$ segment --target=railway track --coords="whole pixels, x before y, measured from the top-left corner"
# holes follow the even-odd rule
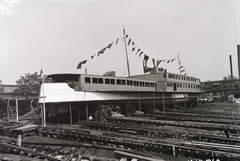
[[[15,142],[10,140],[2,140],[0,144],[0,152],[3,153],[19,155],[29,157],[25,160],[46,160],[55,161],[119,161],[122,159],[127,158],[131,160],[134,159],[140,159],[144,158],[144,160],[149,161],[165,161],[160,158],[156,159],[141,155],[137,153],[133,153],[130,151],[124,151],[120,149],[115,148],[103,147],[90,144],[77,144],[61,143],[57,142],[53,143],[29,142],[25,141],[21,147],[15,145]]]
[[[195,114],[193,113],[202,114],[214,115],[223,116],[221,115],[230,116],[240,116],[240,104],[238,107],[237,105],[235,109],[234,110],[231,106],[233,105],[229,104],[228,106],[222,106],[224,107],[218,106],[216,107],[208,105],[210,106],[208,107],[201,107],[201,104],[200,107],[192,109],[188,109],[186,108],[178,110],[174,109],[168,109],[168,112],[186,113]]]
[[[87,128],[94,129],[109,131],[115,131],[124,133],[146,135],[155,137],[164,138],[170,138],[181,139],[197,141],[202,141],[207,142],[218,143],[234,145],[240,145],[240,141],[238,137],[238,135],[230,134],[229,133],[230,138],[226,137],[225,133],[221,132],[213,133],[215,132],[201,130],[197,129],[191,130],[183,128],[180,128],[164,127],[147,126],[143,125],[130,125],[125,123],[121,124],[113,123],[93,122],[82,121],[80,124]]]
[[[101,133],[94,134],[93,131],[85,129],[85,131],[70,130],[62,129],[49,128],[45,129],[40,127],[38,132],[44,136],[49,136],[58,138],[66,140],[76,140],[79,142],[88,143],[113,147],[116,147],[126,149],[131,148],[129,149],[134,149],[140,151],[153,151],[159,153],[159,152],[170,155],[182,155],[186,157],[190,156],[192,157],[196,157],[201,159],[208,158],[224,160],[238,160],[240,157],[240,147],[236,145],[232,145],[222,144],[191,141],[188,141],[176,139],[161,139],[148,136],[132,135],[128,134],[124,135],[121,133],[115,133],[107,131],[101,131]]]
[[[224,119],[227,119],[231,121],[233,120],[233,121],[237,120],[238,122],[240,119],[240,117],[239,116],[223,115],[207,114],[202,114],[195,111],[192,112],[194,113],[187,113],[183,111],[178,111],[177,113],[175,109],[174,111],[169,111],[164,113],[162,112],[158,112],[159,115],[161,115],[165,114],[166,116],[170,115],[174,117],[178,116],[191,117],[204,118],[208,119],[207,118]]]
[[[207,117],[209,118],[199,117],[199,115],[197,115],[194,117],[190,116],[186,117],[186,116],[173,115],[167,114],[168,115],[152,114],[146,114],[142,116],[149,117],[155,117],[156,119],[167,120],[185,121],[204,122],[211,123],[225,124],[236,125],[240,125],[240,120],[233,120],[219,118],[215,118]],[[238,118],[240,119],[240,117]]]
[[[240,132],[240,126],[234,125],[219,124],[213,123],[205,123],[181,121],[177,121],[159,120],[155,120],[143,118],[139,118],[135,117],[136,118],[127,117],[123,117],[113,118],[109,118],[110,123],[111,122],[123,123],[136,124],[146,125],[159,126],[173,126],[178,127],[195,128],[199,129],[212,130],[225,131],[237,134]]]

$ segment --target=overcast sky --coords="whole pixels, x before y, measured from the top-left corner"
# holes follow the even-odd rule
[[[237,59],[237,45],[240,44],[240,0],[44,0],[13,0],[15,4],[4,3],[5,0],[0,0],[0,78],[4,84],[12,84],[26,73],[31,73],[38,72],[42,69],[44,74],[65,73],[85,73],[86,67],[88,74],[97,74],[101,75],[108,71],[116,71],[116,76],[127,76],[126,57],[124,45],[122,40],[124,24],[126,32],[129,36],[143,53],[156,60],[173,59],[180,55],[181,64],[189,76],[193,76],[201,79],[201,81],[210,80],[221,80],[225,76],[230,75],[230,70],[229,55],[232,55],[233,71],[234,76],[238,76]],[[143,74],[143,56],[139,57],[130,45],[128,51],[131,75]],[[159,67],[167,68],[168,72],[179,73],[179,65],[177,60],[171,63],[160,63]],[[116,41],[120,37],[117,45],[114,43],[110,49],[106,49],[104,53],[91,59],[91,57],[109,44]],[[82,69],[76,69],[78,63],[87,59],[87,63],[82,66]],[[148,66],[152,68],[152,62],[148,60]]]

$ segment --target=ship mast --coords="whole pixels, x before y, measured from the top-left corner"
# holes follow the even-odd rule
[[[123,31],[124,41],[126,54],[127,63],[128,75],[130,78],[130,72],[129,63],[127,49],[126,40],[125,31],[124,24],[123,27]]]

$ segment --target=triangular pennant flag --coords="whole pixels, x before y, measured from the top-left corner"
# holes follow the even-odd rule
[[[142,52],[140,52],[139,57],[144,53]]]
[[[172,60],[170,59],[166,62],[168,63]]]
[[[132,42],[132,46],[136,43]]]
[[[138,46],[134,46],[132,49],[133,52],[137,47]]]
[[[139,48],[136,53],[137,54],[140,50]]]
[[[161,62],[162,60],[158,60],[156,63],[157,67]]]
[[[183,75],[186,76],[188,74],[186,73]]]
[[[179,69],[183,68],[183,66],[180,66]]]
[[[82,64],[84,64],[88,61],[87,60],[83,60],[85,61],[80,62],[77,67],[77,69],[81,69]]]
[[[42,68],[39,75],[40,78],[42,74],[43,73]]]
[[[109,48],[110,49],[113,43],[113,42],[110,44],[105,48]]]
[[[149,58],[147,55],[144,55],[143,63],[143,67],[144,73],[148,72],[149,70],[149,68],[147,66],[147,62]]]
[[[91,59],[93,59],[96,54],[95,54],[91,56]]]
[[[177,58],[175,58],[170,61],[172,62]]]
[[[150,57],[145,54],[144,56],[144,60],[147,61],[149,58]]]
[[[162,60],[162,62],[165,62],[167,60]]]
[[[126,35],[126,38],[128,38],[128,35]]]
[[[180,70],[181,73],[185,71],[184,68],[181,72]]]
[[[153,57],[152,60],[154,67],[156,66],[155,61],[155,59]]]
[[[104,48],[100,51],[98,53],[98,57],[101,53],[102,55],[106,49],[106,47]]]
[[[131,41],[131,39],[129,39],[128,43],[128,47],[130,45]]]
[[[119,37],[116,41],[116,46],[118,43]]]

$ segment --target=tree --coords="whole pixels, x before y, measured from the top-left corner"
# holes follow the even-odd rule
[[[20,95],[29,96],[35,94],[39,94],[40,90],[41,83],[41,79],[40,75],[36,74],[38,73],[36,72],[32,74],[28,73],[26,73],[25,76],[20,76],[22,77],[18,80],[16,82],[19,87],[19,88],[14,91],[14,93],[16,93]]]
[[[2,85],[0,85],[0,93],[4,92],[4,89]]]

